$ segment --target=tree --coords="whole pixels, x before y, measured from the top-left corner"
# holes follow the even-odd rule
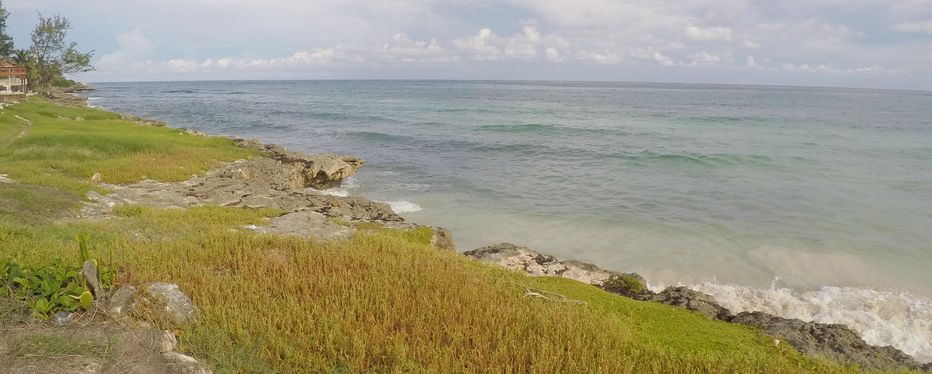
[[[0,4],[0,58],[10,58],[14,51],[14,45],[12,37],[7,34],[6,27],[6,23],[9,13],[3,6],[1,1]]]
[[[32,46],[30,50],[35,73],[36,86],[43,88],[49,88],[54,82],[67,81],[63,75],[95,70],[90,63],[93,51],[85,52],[79,52],[76,48],[77,44],[73,42],[66,42],[67,33],[71,28],[70,22],[65,18],[59,15],[55,15],[51,17],[43,17],[40,13],[39,22],[31,34]]]
[[[36,71],[33,57],[31,51],[26,49],[18,49],[13,52],[9,58],[15,64],[24,67],[26,70],[27,78],[30,88],[36,79]]]

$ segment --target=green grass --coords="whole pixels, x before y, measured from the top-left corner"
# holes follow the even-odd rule
[[[156,127],[144,127],[128,121],[120,120],[116,114],[95,109],[63,107],[42,99],[32,98],[26,103],[12,106],[0,112],[0,171],[21,182],[81,193],[101,189],[89,179],[98,172],[104,182],[120,184],[147,179],[170,181],[183,180],[209,167],[219,161],[230,161],[255,155],[256,151],[235,147],[229,139],[193,136],[176,129]],[[15,139],[11,138],[24,129],[24,135]]]
[[[219,160],[249,156],[226,141],[179,135],[177,130],[135,126],[98,111],[60,108],[46,102],[32,101],[0,113],[0,134],[11,133],[11,112],[34,121],[28,133],[0,151],[0,170],[27,184],[0,190],[0,257],[13,257],[22,262],[38,264],[73,255],[75,235],[88,234],[92,239],[92,255],[99,257],[113,250],[118,284],[163,281],[178,283],[201,310],[200,318],[181,332],[181,348],[212,365],[219,372],[606,372],[850,372],[855,370],[805,357],[747,327],[708,320],[692,312],[615,296],[586,284],[559,278],[535,278],[477,263],[456,254],[431,248],[429,228],[401,231],[368,226],[348,241],[322,243],[291,237],[261,235],[241,228],[281,214],[274,210],[204,207],[183,210],[130,206],[118,207],[113,219],[91,222],[57,219],[78,201],[78,193],[98,188],[88,178],[99,170],[107,182],[124,183],[147,177],[176,181]],[[85,121],[61,120],[57,117],[84,117]],[[159,162],[131,163],[152,156]],[[38,198],[47,192],[58,198],[47,200]],[[49,190],[32,193],[38,185]]]

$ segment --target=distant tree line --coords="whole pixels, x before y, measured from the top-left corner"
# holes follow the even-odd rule
[[[31,34],[31,47],[24,49],[17,49],[12,38],[7,32],[7,19],[9,14],[0,0],[0,58],[25,67],[31,88],[37,91],[46,91],[52,87],[71,87],[77,83],[68,79],[65,75],[95,70],[90,61],[94,51],[82,52],[77,49],[77,43],[67,41],[67,34],[71,27],[70,22],[64,17],[58,14],[48,17],[39,14],[37,24]]]

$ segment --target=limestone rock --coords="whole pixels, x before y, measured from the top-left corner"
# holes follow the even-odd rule
[[[344,179],[353,175],[365,163],[362,159],[352,156],[347,156],[325,153],[312,155],[291,151],[280,146],[263,144],[253,139],[233,138],[234,143],[242,147],[261,150],[267,158],[277,161],[292,173],[291,178],[301,185],[292,188],[302,188],[309,187],[317,189],[324,189],[339,186]]]
[[[128,316],[135,304],[135,299],[136,287],[129,285],[120,288],[111,295],[107,307],[107,311],[113,318],[117,319]]]
[[[561,261],[551,256],[543,254],[527,248],[508,243],[502,243],[465,252],[464,255],[488,263],[495,264],[513,270],[522,271],[535,276],[558,276],[568,278],[595,285],[601,285],[613,276],[619,275],[619,273],[603,270],[594,265],[575,261]]]
[[[447,229],[439,227],[430,227],[433,231],[431,243],[435,248],[442,250],[455,251],[455,245],[453,239],[452,233]]]
[[[81,274],[83,276],[95,299],[100,299],[103,295],[103,289],[98,274],[98,269],[96,263],[91,260],[86,260],[83,264]]]
[[[864,369],[887,371],[905,367],[912,369],[927,370],[931,367],[924,367],[903,352],[893,347],[877,347],[869,345],[862,340],[858,334],[842,324],[827,324],[812,322],[806,322],[796,319],[787,319],[760,312],[741,312],[730,321],[758,328],[767,334],[785,341],[799,351],[808,355],[822,357],[840,362],[858,364]]]
[[[170,331],[165,330],[167,331],[163,331],[160,337],[159,344],[160,353],[162,353],[174,351],[177,345],[177,340],[174,334]]]
[[[101,173],[97,172],[92,175],[91,180],[92,181],[96,182],[100,182],[102,179]]]
[[[730,321],[733,315],[730,311],[717,303],[712,296],[682,286],[670,287],[659,293],[645,298],[647,300],[695,311],[711,319],[716,319],[726,321]]]
[[[164,319],[176,326],[182,326],[194,320],[198,314],[197,310],[187,295],[184,294],[176,284],[160,282],[153,282],[145,285],[146,291],[163,307]]]
[[[168,362],[169,373],[188,374],[211,374],[212,370],[200,363],[192,357],[176,352],[163,352],[161,355],[164,360]]]
[[[6,174],[0,174],[0,184],[11,184],[16,182],[12,179]]]
[[[605,281],[600,287],[609,292],[635,299],[645,300],[654,294],[648,289],[646,280],[638,274],[634,273],[624,273],[612,277]]]
[[[324,241],[343,239],[349,238],[355,230],[350,226],[338,225],[328,221],[327,217],[321,213],[310,211],[299,211],[272,218],[267,225],[257,226],[248,228],[257,232],[264,233],[270,233],[292,235]]]

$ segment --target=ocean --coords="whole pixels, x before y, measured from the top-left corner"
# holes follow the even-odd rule
[[[343,186],[328,193],[363,196],[388,203],[408,220],[451,229],[460,251],[500,242],[513,242],[556,256],[591,262],[608,269],[639,272],[656,288],[681,283],[709,293],[732,310],[761,310],[790,318],[850,324],[871,344],[893,345],[927,362],[932,355],[932,92],[824,88],[636,83],[452,81],[213,81],[187,82],[95,83],[97,90],[86,92],[92,105],[164,121],[172,125],[217,134],[251,137],[302,151],[346,153],[365,158],[366,166]]]

